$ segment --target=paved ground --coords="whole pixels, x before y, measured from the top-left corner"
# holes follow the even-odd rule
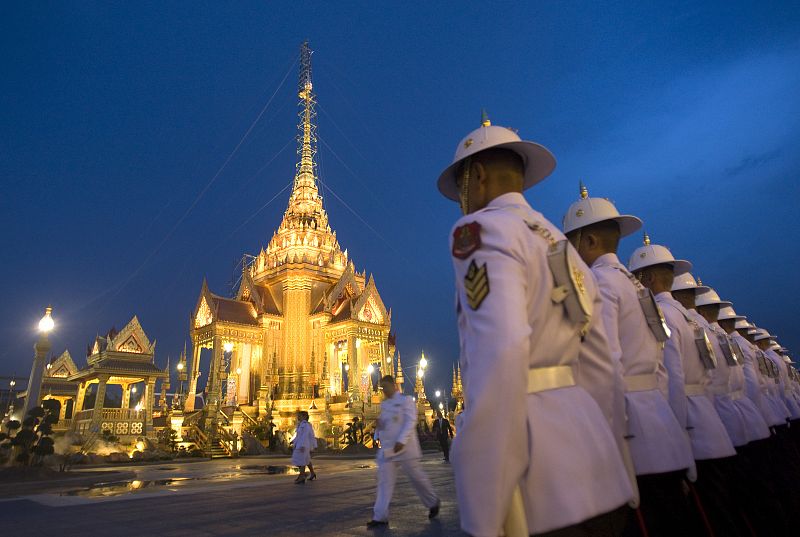
[[[440,516],[431,522],[407,480],[400,477],[393,501],[389,529],[367,530],[364,524],[370,519],[375,486],[375,464],[371,459],[317,459],[318,480],[302,485],[293,484],[294,475],[268,473],[276,470],[285,471],[289,464],[288,459],[248,457],[235,460],[219,460],[180,464],[168,462],[161,465],[120,467],[114,469],[134,473],[134,479],[89,486],[63,484],[57,490],[0,500],[0,524],[5,535],[23,535],[52,532],[62,536],[85,535],[158,535],[162,537],[234,535],[249,536],[282,536],[305,535],[338,536],[460,536],[451,467],[441,462],[441,455],[425,455],[423,465],[442,500]],[[13,485],[0,483],[5,488]]]

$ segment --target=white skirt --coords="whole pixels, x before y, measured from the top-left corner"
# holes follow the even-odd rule
[[[311,461],[311,457],[310,450],[306,447],[302,453],[297,447],[292,451],[291,463],[296,466],[305,466],[309,465]]]

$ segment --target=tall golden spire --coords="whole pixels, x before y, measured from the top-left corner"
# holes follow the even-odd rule
[[[316,167],[315,158],[317,141],[316,128],[315,96],[313,92],[311,57],[312,52],[307,41],[302,43],[300,53],[300,67],[298,87],[299,106],[298,141],[298,152],[299,160],[297,164],[292,193],[289,204],[289,211],[313,220],[318,226],[320,222],[316,220],[322,216],[322,201],[319,195],[316,180]]]
[[[297,147],[298,160],[291,194],[282,222],[266,248],[260,254],[252,269],[254,278],[261,272],[278,268],[287,263],[307,263],[326,268],[330,267],[338,271],[344,270],[347,265],[347,254],[341,251],[336,235],[330,228],[317,183],[317,167],[315,161],[317,147],[315,97],[313,90],[311,60],[312,52],[306,41],[301,45],[298,90],[299,101]]]

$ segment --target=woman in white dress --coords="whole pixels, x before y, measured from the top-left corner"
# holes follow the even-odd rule
[[[308,467],[310,474],[308,480],[310,481],[316,479],[316,474],[311,463],[311,451],[317,447],[317,443],[312,426],[308,422],[309,416],[307,411],[298,411],[298,425],[292,442],[294,446],[291,460],[292,464],[298,466],[300,473],[295,481],[296,484],[303,484],[306,480],[306,475],[305,468]]]

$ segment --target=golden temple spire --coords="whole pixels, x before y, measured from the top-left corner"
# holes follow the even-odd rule
[[[314,160],[317,148],[315,98],[313,91],[311,58],[312,52],[306,40],[301,46],[300,55],[300,67],[298,87],[298,94],[300,106],[298,128],[298,152],[299,160],[297,164],[292,193],[290,199],[288,212],[296,216],[303,216],[316,221],[322,211],[322,201],[319,195],[316,180],[316,164]]]
[[[645,233],[644,231],[643,242],[645,246],[649,246],[651,241],[649,236],[646,231]]]
[[[481,118],[481,124],[483,127],[487,127],[491,126],[491,122],[489,119],[485,109],[482,109]]]

